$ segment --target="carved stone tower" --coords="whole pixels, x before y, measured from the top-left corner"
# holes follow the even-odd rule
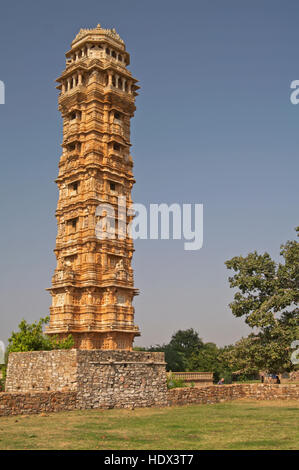
[[[132,170],[133,162],[130,153],[130,119],[134,116],[136,91],[139,87],[128,69],[129,55],[122,40],[115,30],[102,29],[99,24],[95,29],[81,29],[72,43],[71,50],[66,53],[66,68],[58,79],[59,105],[63,120],[63,131],[62,154],[59,164],[59,174],[56,181],[59,188],[59,199],[56,213],[58,228],[55,253],[57,260],[57,266],[52,280],[50,318],[47,334],[57,334],[61,339],[72,333],[77,349],[115,349],[131,350],[134,337],[140,334],[134,320],[133,296],[139,293],[134,287],[133,273],[131,262],[134,249],[132,240],[126,233],[127,224],[132,220],[130,216],[123,222],[126,211],[132,203],[131,192],[134,181]],[[115,215],[115,238],[109,236],[113,224],[101,224],[102,218],[108,218],[106,211],[99,212],[98,207],[106,204],[113,208]],[[106,237],[97,235],[106,231]]]

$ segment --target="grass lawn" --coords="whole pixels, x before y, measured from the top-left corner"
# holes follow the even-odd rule
[[[299,437],[299,403],[294,401],[269,401],[265,402],[247,401],[236,401],[211,405],[198,405],[153,409],[117,410],[89,410],[57,413],[53,414],[10,417],[0,417],[0,449],[101,449],[105,450],[170,449],[198,450],[203,449],[298,449]]]

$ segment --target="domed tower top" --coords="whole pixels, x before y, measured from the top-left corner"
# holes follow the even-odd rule
[[[115,60],[120,65],[127,66],[130,62],[130,55],[126,50],[124,42],[114,28],[110,29],[102,29],[99,23],[96,28],[90,29],[81,29],[71,44],[71,49],[66,54],[66,65],[70,65],[75,60],[85,56],[84,52],[88,53],[89,57]]]
[[[137,90],[139,89],[138,82],[127,68],[130,62],[130,56],[126,49],[124,42],[114,29],[104,29],[98,24],[96,28],[86,29],[81,29],[72,42],[70,50],[66,52],[66,65],[65,69],[57,80],[58,84],[57,89],[62,90],[59,99],[59,104],[63,106],[65,99],[68,99],[70,94],[80,91],[80,87],[88,85],[89,79],[92,79],[92,73],[97,73],[97,70],[102,76],[106,94],[116,89],[121,90],[126,93],[122,96],[126,101],[130,101],[132,110],[129,112],[134,112],[134,99],[138,95]]]
[[[79,41],[84,37],[87,35],[95,36],[108,36],[124,45],[124,42],[120,37],[114,28],[110,29],[103,29],[99,23],[96,28],[87,29],[83,29],[81,28],[79,32],[75,38],[72,42],[72,45]]]

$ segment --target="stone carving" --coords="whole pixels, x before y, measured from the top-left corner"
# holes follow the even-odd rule
[[[124,270],[124,263],[122,258],[116,265],[115,268],[116,271],[120,271]]]
[[[65,301],[65,294],[63,293],[59,293],[61,294],[57,294],[53,299],[54,303],[54,306],[58,307],[62,307],[64,305]]]

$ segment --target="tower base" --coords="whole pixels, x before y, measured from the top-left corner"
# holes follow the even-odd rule
[[[76,392],[76,405],[77,409],[98,408],[123,408],[161,406],[167,406],[167,389],[164,353],[157,352],[85,350],[71,350],[42,351],[10,353],[7,372],[6,385],[6,392],[42,392],[49,391]]]

